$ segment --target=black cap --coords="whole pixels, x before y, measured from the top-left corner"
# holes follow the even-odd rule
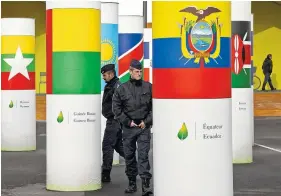
[[[115,65],[113,64],[108,64],[104,65],[101,69],[101,73],[103,74],[108,71],[114,70],[115,69]]]
[[[138,60],[132,59],[130,65],[132,67],[136,69],[141,70],[142,69],[142,65]]]

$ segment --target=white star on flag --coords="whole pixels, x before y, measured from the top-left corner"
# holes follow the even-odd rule
[[[24,76],[29,80],[30,80],[29,75],[27,70],[27,66],[33,61],[33,58],[24,58],[22,54],[20,46],[18,46],[16,53],[15,58],[7,58],[3,59],[5,62],[11,66],[11,69],[8,80],[12,79],[13,77],[19,73],[20,73]]]

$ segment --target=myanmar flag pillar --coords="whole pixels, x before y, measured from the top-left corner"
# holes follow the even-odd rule
[[[1,105],[1,129],[2,134],[1,143],[1,151],[29,151],[36,150],[36,107],[35,84],[35,20],[27,18],[2,18],[1,21],[1,94],[2,98]]]
[[[144,51],[143,46],[143,18],[142,16],[132,15],[122,15],[120,16],[119,17],[119,46],[118,73],[120,80],[122,83],[127,81],[130,77],[129,70],[130,63],[132,59],[135,59],[139,61],[143,64]]]
[[[231,130],[231,45],[231,8],[229,2],[180,2],[152,1],[152,17],[153,55],[152,59],[153,73],[153,141],[154,195],[165,196],[175,195],[180,196],[194,195],[201,196],[233,196],[233,180]],[[194,13],[203,12],[206,8],[209,13],[205,16],[198,14],[191,14],[190,9]]]
[[[100,37],[101,31],[100,2],[92,1],[78,1],[74,2],[62,1],[51,1],[46,3],[47,9],[46,18],[47,22],[46,26],[47,54],[47,91],[46,108],[47,112],[46,116],[47,126],[47,174],[46,187],[48,190],[65,191],[83,191],[96,190],[101,188],[101,164],[100,147],[101,129],[100,125],[101,121],[100,91],[101,87],[100,68],[100,50],[101,44]]]
[[[101,5],[101,60],[101,66],[103,66],[107,64],[115,64],[115,70],[118,75],[118,3],[116,2],[102,2]],[[101,113],[101,146],[102,144],[103,138],[106,125],[106,119]],[[119,164],[119,155],[115,150],[114,152],[113,163],[114,165]],[[101,81],[101,97],[103,97],[104,88],[106,84],[104,80],[102,78]],[[102,98],[101,101],[102,103]],[[102,152],[101,155],[102,157]]]
[[[232,38],[231,42],[232,46],[232,61],[231,59],[232,67],[232,127],[233,159],[233,163],[250,163],[253,161],[252,146],[252,126],[253,116],[252,109],[253,95],[251,87],[251,17],[251,2],[246,1],[242,2],[237,2],[231,1],[232,15]]]

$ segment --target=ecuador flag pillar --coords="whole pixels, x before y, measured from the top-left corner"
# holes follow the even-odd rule
[[[232,47],[232,117],[233,160],[233,163],[250,163],[253,161],[252,148],[252,124],[253,118],[252,109],[252,97],[253,95],[251,87],[251,17],[251,2],[246,1],[242,2],[237,2],[231,1],[232,15],[232,39],[231,41]]]
[[[102,2],[101,5],[101,60],[101,66],[103,66],[107,64],[115,64],[115,68],[117,75],[118,73],[118,3],[116,2]],[[106,117],[105,119],[103,115],[101,115],[101,146],[103,141],[105,126],[106,128]],[[115,151],[114,150],[113,164],[119,164],[119,154]],[[105,83],[103,79],[101,79],[101,97],[103,97],[104,87],[105,87]],[[101,155],[102,157],[102,152]]]
[[[143,64],[143,58],[144,54],[143,45],[143,18],[142,16],[132,15],[120,15],[119,18],[119,62],[118,73],[120,80],[122,83],[127,81],[130,77],[129,70],[129,66],[132,59],[135,59],[139,61]]]
[[[233,181],[231,131],[231,54],[230,47],[231,25],[230,2],[166,2],[153,1],[152,10],[153,62],[153,113],[154,177],[154,194],[164,196],[176,195],[181,196],[191,195],[206,196],[233,196]],[[193,15],[190,10],[202,12],[209,9],[207,16],[201,15]]]
[[[36,108],[35,85],[35,23],[34,19],[22,18],[3,18],[1,21],[1,78],[1,94],[2,98],[1,105],[1,122],[2,132],[1,151],[30,151],[36,149]]]
[[[100,73],[100,49],[101,45],[100,36],[101,33],[100,28],[101,21],[100,12],[100,2],[90,1],[78,1],[74,2],[62,1],[46,1],[47,10],[46,17],[47,22],[46,26],[47,52],[47,113],[46,117],[47,125],[47,179],[46,185],[48,190],[65,191],[83,191],[96,190],[101,188],[101,178],[100,141],[101,135],[100,118],[101,114],[100,99],[101,80]]]

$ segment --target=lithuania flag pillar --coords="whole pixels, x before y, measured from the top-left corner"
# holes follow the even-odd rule
[[[107,64],[115,64],[115,68],[117,75],[118,73],[118,3],[116,2],[102,2],[101,5],[101,60],[101,66],[103,66]],[[101,115],[101,146],[103,140],[105,128],[106,126],[106,117],[105,119],[103,115]],[[114,152],[113,163],[114,165],[119,164],[119,155],[115,150]],[[105,83],[103,79],[101,79],[101,98],[103,95],[105,85]],[[102,103],[102,98],[101,101]],[[101,155],[102,157],[102,152]]]
[[[191,195],[210,196],[233,196],[233,179],[231,137],[231,53],[230,49],[231,25],[230,2],[165,2],[153,1],[152,9],[153,63],[153,113],[154,177],[154,194],[164,196],[176,195],[181,196]],[[188,10],[194,10],[193,13],[200,11],[202,15],[194,15]],[[208,14],[204,17],[204,9],[208,9]],[[162,176],[165,170],[165,177]]]
[[[47,22],[46,26],[47,54],[47,91],[46,108],[47,112],[46,116],[47,126],[47,179],[46,185],[48,190],[65,191],[81,191],[96,190],[101,188],[101,179],[100,140],[101,136],[100,117],[101,113],[100,100],[101,79],[100,78],[100,48],[101,44],[100,39],[100,25],[101,21],[100,14],[100,2],[90,1],[72,2],[64,1],[51,1],[46,3],[47,9],[46,18]]]
[[[143,48],[143,18],[142,16],[130,15],[120,15],[119,18],[119,63],[118,74],[121,82],[127,82],[130,77],[129,70],[129,66],[132,59],[135,59],[139,61],[143,64],[144,51]]]
[[[249,1],[240,2],[231,1],[232,15],[232,38],[231,42],[232,46],[232,61],[231,59],[232,66],[232,128],[233,150],[233,163],[250,163],[253,161],[252,148],[252,123],[253,119],[252,106],[252,97],[253,95],[251,87],[251,17],[251,2]]]
[[[35,85],[35,20],[26,18],[2,18],[1,21],[1,87],[1,94],[2,98],[1,105],[1,125],[2,129],[1,148],[2,151],[30,151],[36,149],[36,108]]]

